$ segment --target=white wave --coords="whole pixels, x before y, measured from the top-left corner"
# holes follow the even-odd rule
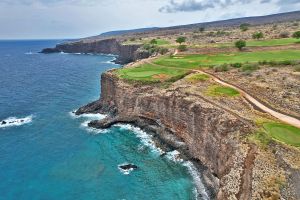
[[[102,63],[110,64],[114,64],[114,61],[117,59],[113,59],[105,62]]]
[[[31,52],[26,52],[25,55],[35,55],[39,53],[33,52],[29,51]]]
[[[169,152],[166,153],[166,158],[167,158],[172,161],[175,162],[182,163],[184,161],[180,156],[180,152],[176,150]]]
[[[152,151],[153,152],[159,155],[161,155],[165,153],[162,149],[156,146],[152,136],[139,128],[129,124],[117,124],[113,126],[115,126],[121,128],[121,129],[130,130],[141,140],[142,144],[150,148]]]
[[[198,170],[197,169],[191,161],[185,161],[183,164],[188,170],[190,174],[193,178],[194,183],[196,187],[195,196],[196,194],[196,199],[198,199],[199,194],[201,195],[201,199],[204,200],[209,200],[209,197],[207,193],[203,183],[201,179],[201,175],[200,175]]]
[[[75,112],[77,111],[73,111],[69,112],[69,114],[72,118],[77,119],[81,118],[88,119],[82,123],[81,122],[81,127],[88,131],[89,133],[94,134],[98,134],[105,133],[109,132],[109,129],[98,129],[90,127],[88,125],[91,121],[95,120],[99,120],[103,119],[107,117],[107,115],[101,114],[89,114],[75,115]]]
[[[88,120],[86,122],[85,120],[82,124],[81,122],[81,127],[85,129],[87,131],[92,134],[101,134],[108,133],[109,131],[109,129],[98,129],[90,127],[87,125],[91,122]]]
[[[3,128],[15,126],[20,126],[26,124],[33,122],[32,121],[33,116],[31,115],[23,118],[10,117],[1,121],[0,122],[0,128]]]
[[[69,112],[69,113],[72,118],[88,118],[92,120],[99,120],[103,119],[107,117],[107,115],[102,114],[98,113],[94,114],[90,113],[91,114],[86,114],[76,115],[75,112],[77,111],[73,111]]]

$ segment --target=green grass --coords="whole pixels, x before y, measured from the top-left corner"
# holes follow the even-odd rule
[[[230,87],[215,85],[211,86],[207,89],[207,95],[212,96],[226,96],[231,97],[238,96],[240,93],[236,90]]]
[[[199,68],[204,67],[212,66],[221,65],[225,63],[231,64],[232,63],[242,63],[251,62],[245,66],[264,60],[269,61],[277,61],[296,60],[300,59],[300,50],[286,50],[284,51],[275,51],[253,52],[240,52],[229,54],[203,55],[187,55],[165,56],[159,58],[153,61],[154,64],[146,64],[139,66],[135,68],[123,68],[118,70],[117,72],[120,77],[129,80],[136,81],[161,82],[176,78],[177,77],[182,76],[190,70]]]
[[[299,60],[300,50],[285,50],[283,51],[274,51],[252,52],[240,52],[228,54],[204,55],[186,55],[166,56],[158,59],[153,62],[156,64],[161,65],[169,67],[182,68],[191,69],[196,68],[202,66],[207,66],[218,65],[226,63],[235,63],[256,62],[264,60],[280,61],[289,60]]]
[[[300,129],[289,125],[279,123],[271,122],[272,123],[267,123],[263,124],[263,127],[268,134],[277,140],[293,146],[300,147]]]
[[[300,42],[300,40],[295,38],[285,38],[283,39],[279,39],[263,40],[257,40],[249,41],[247,42],[247,46],[252,46],[254,47],[259,46],[257,47],[264,46],[281,46],[293,44]]]
[[[188,72],[187,70],[179,69],[175,69],[163,67],[159,67],[154,65],[149,64],[145,64],[134,68],[124,68],[117,70],[117,73],[121,78],[132,81],[156,82],[161,82],[165,81],[174,80],[178,77],[183,76]]]
[[[159,46],[168,45],[171,43],[169,41],[162,39],[156,39],[158,47]]]
[[[281,39],[277,39],[259,40],[254,40],[246,41],[247,45],[247,46],[252,47],[261,47],[280,46],[289,45],[293,44],[300,43],[300,40],[295,38],[283,38]],[[207,46],[216,47],[221,48],[234,47],[234,43],[216,43],[218,44],[204,45]],[[200,45],[199,47],[203,47],[203,44],[202,46]]]
[[[194,75],[193,75],[187,78],[189,80],[187,81],[196,82],[201,82],[205,81],[209,79],[209,76],[205,74],[196,74]]]

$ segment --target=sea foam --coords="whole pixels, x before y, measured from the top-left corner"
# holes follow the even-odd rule
[[[0,128],[4,128],[8,127],[19,126],[26,124],[33,122],[32,121],[33,116],[31,115],[23,118],[11,117],[10,117],[1,121],[0,122]]]
[[[89,123],[94,120],[99,120],[103,119],[108,116],[107,115],[99,114],[89,114],[75,115],[75,111],[71,111],[73,112],[69,112],[70,116],[75,119],[83,118],[86,119],[88,119],[81,123],[81,127],[83,128],[90,133],[95,134],[105,133],[109,132],[109,129],[96,129],[88,126]]]
[[[152,136],[144,131],[138,127],[132,126],[134,125],[126,124],[116,124],[115,127],[119,127],[121,129],[130,130],[141,140],[142,144],[150,148],[152,152],[153,152],[158,155],[163,155],[165,152],[160,148],[156,146]]]

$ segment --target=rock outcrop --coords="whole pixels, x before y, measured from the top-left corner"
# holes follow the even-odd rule
[[[125,64],[130,62],[149,57],[150,55],[147,51],[143,51],[140,47],[142,46],[140,45],[123,45],[116,39],[104,39],[100,40],[81,40],[73,42],[69,42],[61,44],[57,44],[55,48],[47,48],[42,50],[41,53],[56,53],[60,52],[71,53],[87,53],[100,54],[98,53],[105,54],[111,54],[118,55],[116,62],[117,63],[121,64]]]

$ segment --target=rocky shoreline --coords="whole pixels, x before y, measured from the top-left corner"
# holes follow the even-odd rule
[[[251,124],[241,120],[223,110],[204,100],[197,99],[192,99],[187,95],[182,94],[176,91],[162,91],[150,86],[143,86],[135,87],[124,82],[114,75],[113,70],[103,73],[101,79],[101,99],[85,106],[77,110],[76,115],[87,113],[96,113],[109,114],[105,120],[89,122],[89,126],[96,128],[108,128],[117,123],[129,123],[141,128],[153,136],[160,145],[164,145],[170,149],[178,150],[187,160],[191,160],[201,172],[203,183],[206,186],[208,194],[211,199],[228,199],[231,195],[227,190],[226,186],[228,186],[226,174],[228,174],[234,166],[237,158],[241,160],[239,163],[241,169],[244,162],[247,158],[248,146],[244,149],[245,144],[242,144],[236,136],[245,132],[250,131]],[[250,191],[239,189],[243,180],[242,176],[232,181],[238,189],[234,195],[251,195]]]
[[[161,156],[166,156],[166,152],[178,151],[180,154],[180,159],[183,159],[185,161],[190,161],[196,168],[199,173],[202,182],[205,188],[205,192],[208,195],[209,199],[216,199],[218,189],[219,179],[214,175],[210,173],[208,168],[203,165],[200,160],[194,158],[190,153],[186,144],[179,138],[173,133],[161,124],[156,123],[155,121],[144,118],[128,119],[120,119],[113,117],[115,113],[108,111],[106,109],[94,110],[96,105],[102,102],[96,101],[81,108],[74,114],[79,115],[89,113],[99,113],[108,115],[108,117],[100,121],[92,121],[87,125],[93,128],[100,129],[106,129],[116,124],[130,124],[136,127],[138,127],[143,131],[152,136],[156,147],[162,150]],[[197,192],[198,198],[196,199],[203,199],[203,197],[199,188],[195,188],[199,191]]]
[[[114,62],[117,64],[126,64],[140,59],[147,58],[150,56],[149,52],[141,49],[141,45],[134,44],[132,45],[124,45],[117,39],[101,39],[90,41],[81,40],[73,42],[68,42],[56,45],[56,47],[52,48],[45,48],[40,52],[45,54],[52,53],[58,53],[62,52],[67,53],[78,53],[109,54],[117,55],[118,57]]]

